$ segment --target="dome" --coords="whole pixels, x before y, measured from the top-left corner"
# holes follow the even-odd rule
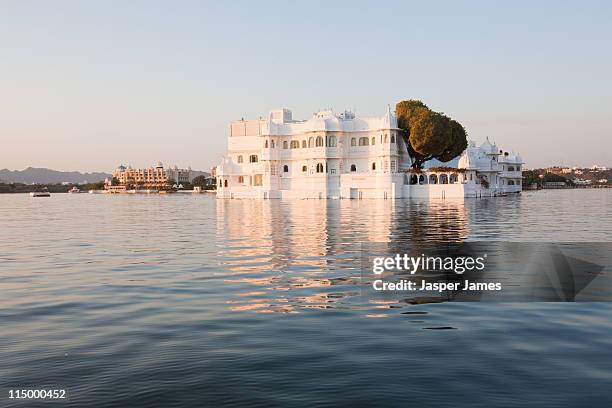
[[[492,145],[491,142],[490,143],[488,136],[485,141],[485,142],[480,145],[480,149],[486,154],[497,154],[498,150],[497,146],[493,143]]]

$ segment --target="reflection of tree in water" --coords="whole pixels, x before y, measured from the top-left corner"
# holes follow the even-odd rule
[[[461,242],[468,238],[469,233],[467,209],[463,200],[441,200],[431,201],[408,200],[399,202],[396,207],[392,237],[389,243],[389,253],[405,253],[409,250],[416,253],[424,252],[443,243]]]

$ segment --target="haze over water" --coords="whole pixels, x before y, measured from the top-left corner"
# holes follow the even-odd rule
[[[36,406],[30,402],[7,400],[8,387],[65,387],[71,399],[64,405],[97,407],[154,406],[323,406],[350,405],[393,406],[408,404],[419,406],[610,406],[612,402],[612,306],[608,303],[447,303],[412,305],[404,302],[386,303],[361,296],[358,282],[360,247],[362,242],[462,241],[610,242],[612,237],[611,190],[528,191],[519,196],[464,201],[368,200],[219,200],[207,195],[125,196],[55,194],[49,199],[33,199],[24,195],[0,195],[0,386],[3,406]]]

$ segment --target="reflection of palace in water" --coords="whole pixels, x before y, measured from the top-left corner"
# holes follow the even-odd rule
[[[293,312],[303,307],[336,308],[348,298],[359,294],[362,247],[370,243],[381,243],[388,250],[395,250],[415,242],[460,241],[467,238],[469,209],[464,199],[439,201],[397,200],[220,200],[216,201],[218,259],[222,260],[222,267],[227,270],[228,283],[244,288],[244,292],[237,291],[237,299],[232,300],[231,309],[242,310]]]

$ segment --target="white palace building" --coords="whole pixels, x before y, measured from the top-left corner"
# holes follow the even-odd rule
[[[479,146],[470,141],[468,147],[459,158],[447,163],[428,164],[429,168],[419,170],[411,169],[412,162],[394,114],[389,107],[381,117],[358,118],[351,112],[320,111],[307,120],[294,120],[289,109],[272,110],[266,118],[230,122],[227,154],[216,168],[217,198],[260,198],[264,199],[283,198],[351,198],[355,199],[376,198],[390,199],[415,197],[424,198],[481,197],[521,192],[522,162],[521,156],[502,151],[488,140]]]

